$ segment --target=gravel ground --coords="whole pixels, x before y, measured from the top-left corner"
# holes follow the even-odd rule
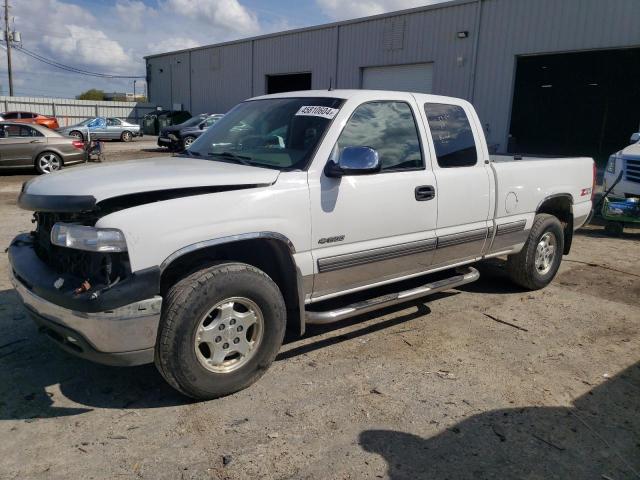
[[[640,230],[628,230],[622,238],[605,238],[599,225],[580,231],[554,282],[541,292],[525,292],[510,285],[497,262],[483,266],[481,281],[436,297],[371,314],[329,327],[312,327],[304,339],[289,338],[272,369],[253,387],[220,400],[196,403],[182,397],[165,384],[153,366],[118,369],[93,364],[62,353],[41,336],[20,307],[7,279],[7,255],[0,256],[0,479],[131,478],[166,479],[369,479],[469,479],[638,479],[640,473]],[[0,245],[6,246],[17,232],[30,230],[30,213],[18,210],[15,202],[21,183],[31,176],[16,174],[0,177]],[[107,144],[108,160],[131,157],[130,147],[155,150],[155,142],[145,138],[132,144]]]

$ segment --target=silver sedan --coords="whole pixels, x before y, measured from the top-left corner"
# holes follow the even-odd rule
[[[93,117],[74,125],[58,129],[57,131],[63,135],[75,137],[86,142],[88,139],[95,140],[120,140],[126,142],[130,141],[137,136],[142,136],[142,132],[140,126],[115,117]]]

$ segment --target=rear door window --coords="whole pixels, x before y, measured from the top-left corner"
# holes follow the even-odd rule
[[[428,103],[424,106],[433,140],[438,164],[442,168],[469,167],[477,164],[477,151],[472,129],[467,116],[463,108],[457,105]]]

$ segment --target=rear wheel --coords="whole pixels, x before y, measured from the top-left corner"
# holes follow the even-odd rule
[[[120,138],[122,142],[129,142],[131,141],[133,137],[132,133],[128,131],[123,131]]]
[[[548,214],[537,214],[528,238],[522,250],[517,254],[508,257],[507,266],[507,272],[513,282],[529,290],[537,290],[545,287],[553,280],[560,266],[564,248],[564,234],[562,225],[556,217]]]
[[[40,174],[48,174],[57,171],[61,169],[63,163],[61,157],[55,153],[51,152],[42,152],[36,159],[35,165],[36,171]]]
[[[77,138],[80,140],[84,141],[84,137],[82,133],[79,131],[71,131],[69,134],[69,136]]]
[[[283,341],[286,319],[286,308],[280,291],[277,286],[264,272],[247,264],[235,263],[224,263],[201,270],[185,278],[170,289],[163,305],[156,349],[155,364],[167,382],[184,394],[199,399],[210,399],[230,394],[249,386],[262,376],[273,361]]]

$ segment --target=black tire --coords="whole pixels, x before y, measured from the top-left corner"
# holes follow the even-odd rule
[[[187,396],[203,400],[225,396],[250,386],[264,374],[275,358],[282,344],[286,323],[286,307],[278,286],[262,271],[250,265],[239,263],[221,263],[193,273],[170,288],[164,300],[155,351],[155,364],[162,375],[170,385]],[[228,299],[240,297],[249,299],[259,307],[263,320],[262,337],[251,357],[237,369],[224,373],[215,372],[203,366],[196,350],[196,336],[202,320],[214,306]]]
[[[82,133],[82,132],[74,130],[69,133],[69,136],[77,138],[82,141],[84,141],[84,136]]]
[[[507,272],[511,280],[518,285],[529,290],[537,290],[545,287],[553,280],[560,266],[564,247],[564,233],[562,225],[556,217],[548,214],[537,214],[535,218],[528,238],[522,250],[517,254],[509,256],[507,262]],[[548,270],[539,270],[536,266],[536,254],[538,246],[542,239],[548,233],[552,234],[555,241],[555,255],[549,263]]]
[[[41,175],[55,172],[61,170],[63,166],[63,160],[61,156],[54,152],[49,151],[45,151],[37,155],[34,164],[35,169],[37,173]]]
[[[624,228],[624,224],[620,222],[611,221],[607,221],[604,229],[606,234],[613,237],[620,237],[623,233]]]
[[[133,137],[132,133],[128,131],[123,131],[120,137],[121,141],[125,142],[129,142],[132,141]]]
[[[187,135],[182,141],[182,147],[185,151],[196,139],[197,138],[191,135]]]

